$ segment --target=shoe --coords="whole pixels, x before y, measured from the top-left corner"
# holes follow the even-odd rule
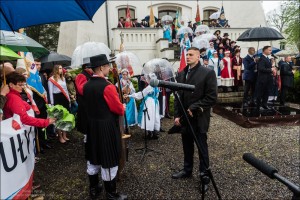
[[[173,174],[172,177],[174,179],[188,178],[192,176],[192,173],[190,172],[186,172],[183,168],[182,170],[178,172]]]
[[[157,140],[159,137],[158,138],[159,133],[157,131],[153,131],[152,138],[153,140]]]
[[[160,132],[165,132],[165,130],[161,128],[160,129],[159,133]]]
[[[90,187],[89,191],[91,199],[96,199],[100,196],[102,189],[102,184],[99,184],[99,181],[98,174],[94,175],[89,175]]]
[[[104,181],[104,185],[106,193],[106,198],[109,200],[126,200],[128,199],[127,195],[117,193],[116,188],[116,179],[114,179],[110,181]]]

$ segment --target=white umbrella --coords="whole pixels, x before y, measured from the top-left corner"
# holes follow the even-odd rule
[[[142,65],[139,59],[134,53],[125,51],[116,55],[116,57],[115,61],[117,65],[119,71],[120,70],[127,69],[129,72],[131,76],[136,75],[138,70],[139,72],[142,67]]]
[[[189,27],[182,27],[178,30],[177,35],[186,34],[184,33],[193,34],[193,30]]]
[[[173,21],[173,20],[172,16],[168,15],[164,15],[166,16],[163,16],[161,20],[163,24],[164,23],[168,21],[171,22]]]
[[[153,78],[152,75],[155,74],[156,78],[160,80],[167,80],[174,77],[174,70],[170,62],[164,59],[158,58],[156,58],[151,60],[146,63],[143,69],[143,73],[146,80],[148,82]]]
[[[197,26],[197,28],[195,30],[195,34],[198,33],[209,33],[210,31],[208,26],[206,25],[201,25]]]
[[[210,47],[209,42],[207,39],[202,39],[198,37],[197,37],[195,38],[194,39],[192,45],[192,46],[197,48],[200,49],[204,48],[208,48]]]
[[[220,12],[216,12],[212,14],[211,14],[209,18],[212,19],[218,19],[220,16]]]
[[[96,42],[87,42],[77,47],[76,48],[73,53],[71,63],[71,67],[74,68],[79,67],[84,64],[88,63],[88,61],[86,61],[86,57],[87,58],[101,54],[106,54],[108,61],[110,58],[109,54],[110,56],[111,51],[104,43]]]

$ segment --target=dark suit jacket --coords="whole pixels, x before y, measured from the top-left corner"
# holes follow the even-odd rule
[[[256,75],[255,70],[256,62],[254,62],[254,56],[252,59],[248,54],[243,60],[244,67],[243,80],[247,80],[252,81],[254,80]]]
[[[216,76],[214,70],[200,66],[200,61],[190,72],[187,81],[186,78],[186,74],[188,70],[188,65],[184,70],[178,74],[177,81],[180,83],[184,83],[194,85],[196,87],[194,92],[188,91],[178,91],[185,110],[190,109],[193,113],[194,118],[196,118],[198,127],[201,133],[205,133],[208,131],[210,120],[210,108],[216,103],[217,99],[217,83]],[[179,117],[183,116],[183,113],[178,102],[175,99],[175,106],[174,110],[175,114],[175,117]]]
[[[265,83],[272,80],[272,65],[269,59],[263,55],[262,55],[259,60],[258,63],[258,82],[261,83]]]
[[[280,69],[280,73],[282,86],[293,87],[294,75],[292,71],[292,67],[289,63],[285,62],[284,61],[281,65]]]

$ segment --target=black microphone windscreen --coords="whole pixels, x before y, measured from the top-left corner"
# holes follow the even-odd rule
[[[150,82],[150,86],[154,87],[158,87],[159,84],[159,80],[157,79],[151,79]]]
[[[278,170],[267,164],[263,161],[256,158],[253,154],[249,153],[244,153],[243,155],[243,159],[248,163],[266,175],[270,178],[273,179],[275,178],[273,174],[278,172]]]

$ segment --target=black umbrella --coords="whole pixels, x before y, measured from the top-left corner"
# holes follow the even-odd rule
[[[71,64],[71,58],[65,55],[59,54],[55,52],[50,52],[50,54],[41,58],[40,58],[42,65],[42,69],[40,70],[52,70],[54,66],[54,65],[59,64],[63,66],[63,67],[70,66]]]
[[[276,30],[272,28],[266,27],[255,27],[257,28],[252,28],[247,30],[241,34],[237,40],[238,41],[267,41],[284,39],[284,37]]]

